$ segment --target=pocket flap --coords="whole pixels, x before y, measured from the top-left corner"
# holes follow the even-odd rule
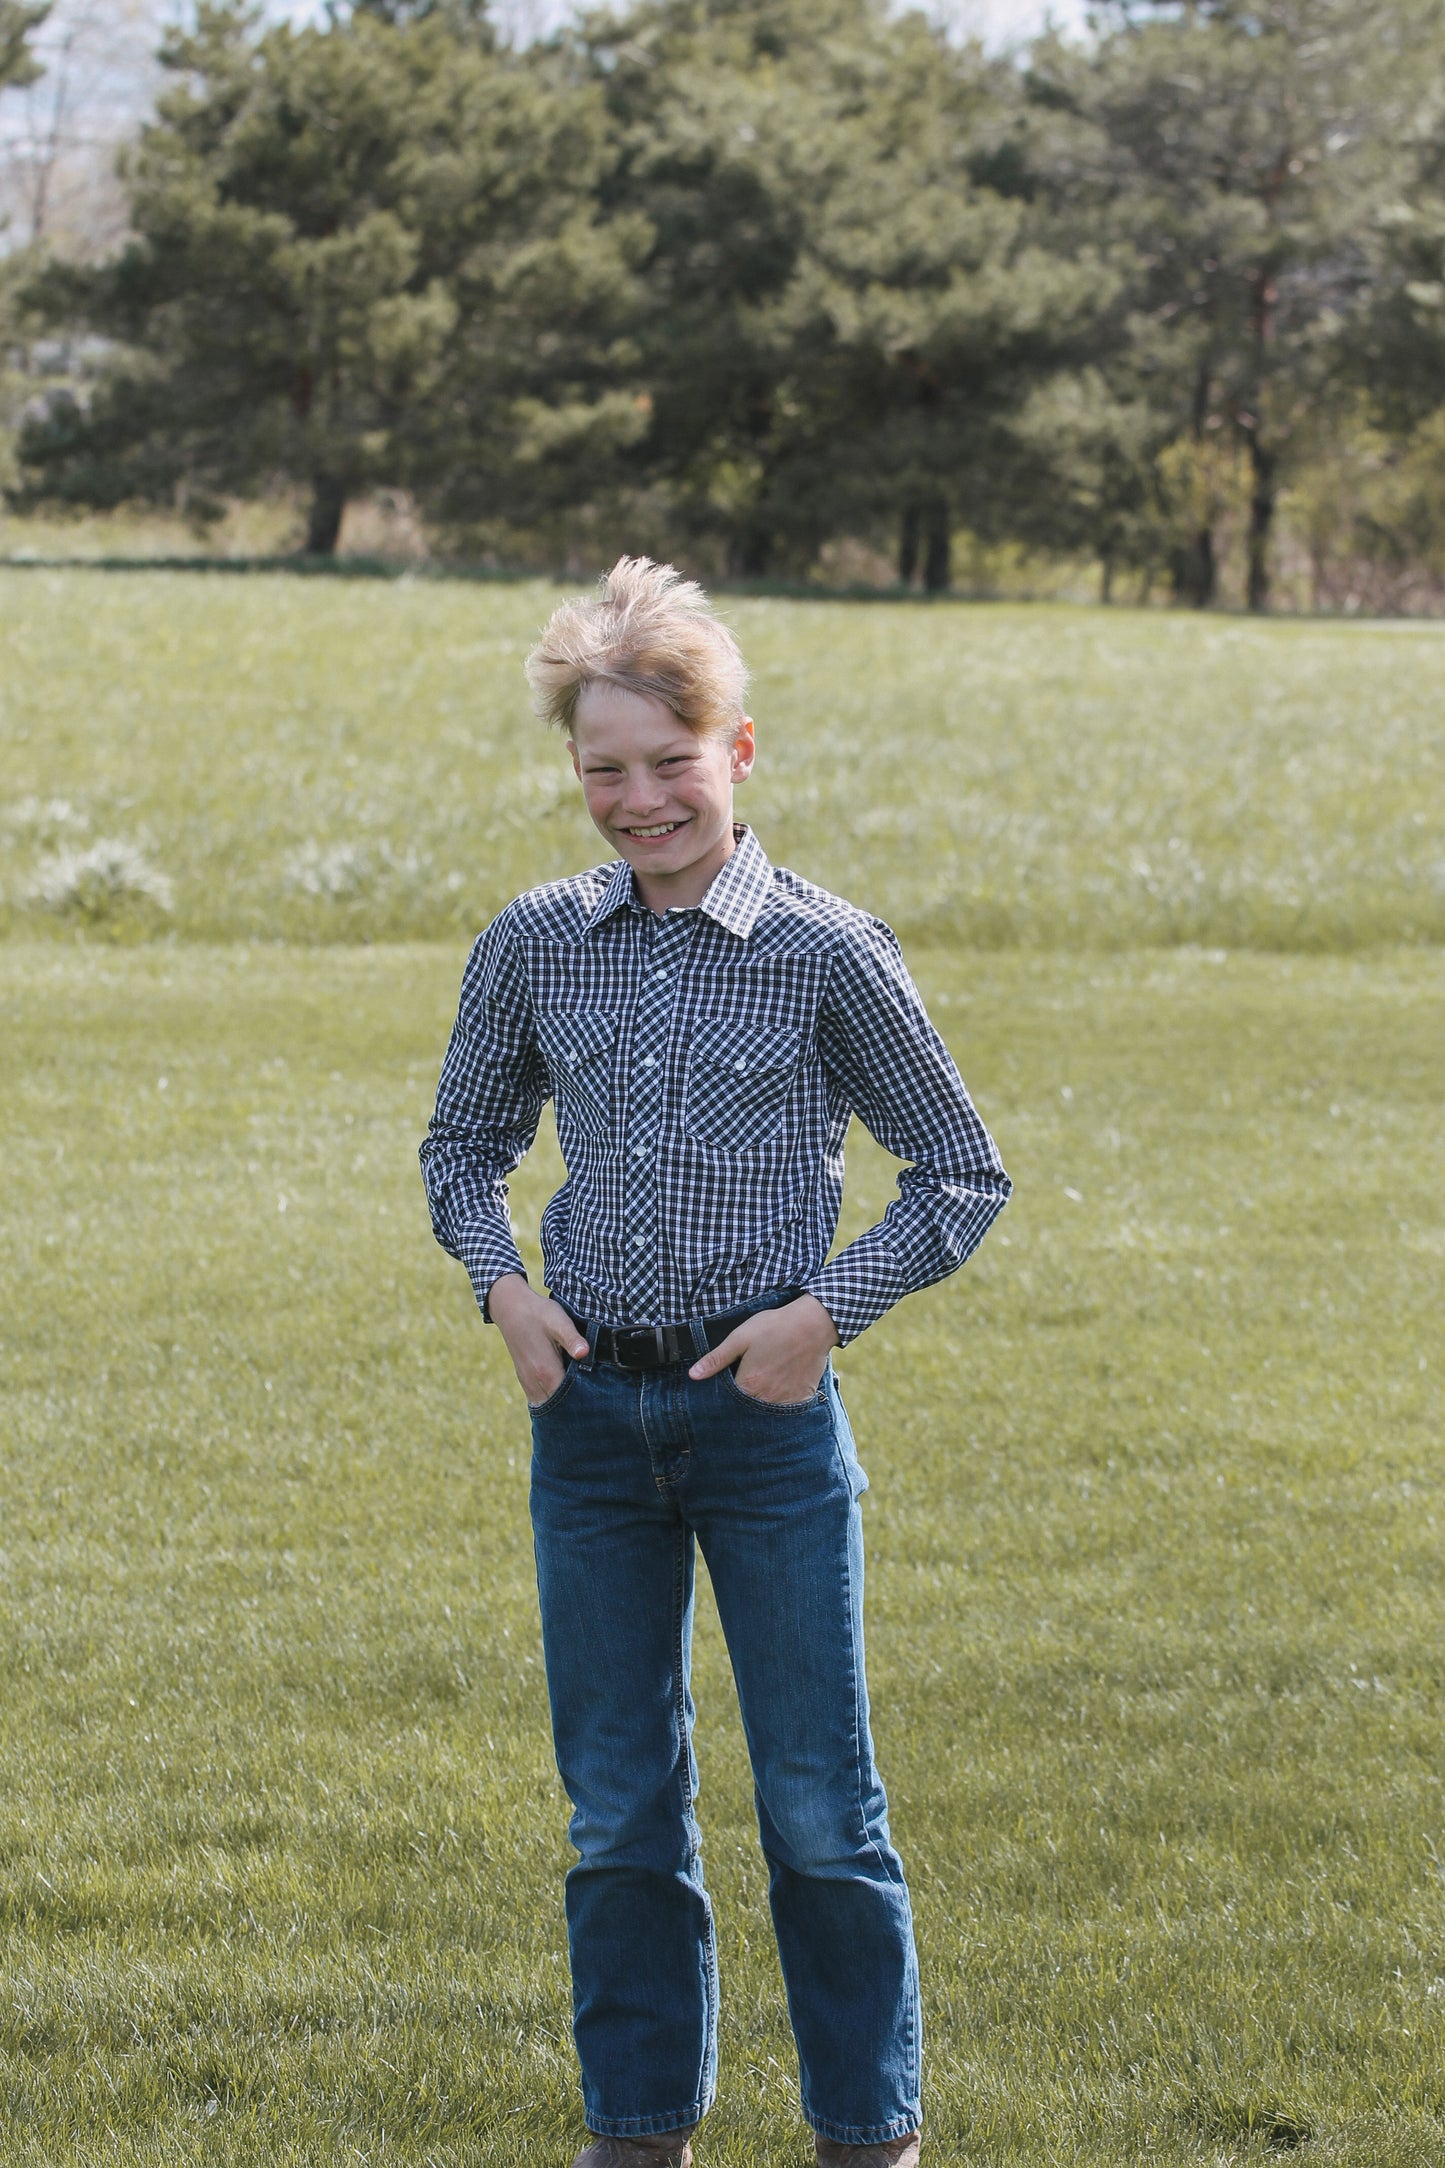
[[[564,1073],[579,1068],[612,1046],[617,1034],[617,1016],[609,1011],[577,1011],[541,1013],[537,1020],[538,1033],[549,1063],[556,1072]]]
[[[692,1031],[693,1061],[729,1071],[741,1077],[775,1074],[797,1066],[802,1030],[797,1026],[768,1030],[730,1018],[713,1017],[698,1020]]]

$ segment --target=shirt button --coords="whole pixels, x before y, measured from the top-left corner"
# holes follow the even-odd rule
[[[641,1067],[645,1070],[651,1071],[656,1065],[656,1057],[649,1055],[642,1060]]]
[[[638,1146],[633,1149],[633,1159],[641,1161],[647,1159],[649,1155],[647,1147],[643,1146]]]

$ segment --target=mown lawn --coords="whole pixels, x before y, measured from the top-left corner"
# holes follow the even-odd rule
[[[1439,1308],[1445,1244],[1441,952],[1422,947],[1345,956],[979,951],[945,943],[912,959],[1019,1184],[1001,1228],[962,1276],[889,1318],[844,1357],[844,1381],[868,1468],[871,1658],[881,1757],[915,1894],[927,1991],[929,2155],[990,2168],[1234,2162],[1289,2151],[1312,2168],[1434,2168],[1445,2154],[1445,1942]],[[13,942],[0,948],[0,1445],[4,1490],[0,1724],[0,2159],[9,2164],[566,2163],[579,2134],[561,1921],[565,1810],[550,1764],[525,1512],[526,1424],[498,1346],[426,1229],[415,1163],[464,944],[400,947]],[[127,795],[181,881],[176,917],[215,925],[265,884],[204,898],[205,869],[308,820],[222,703],[221,630],[214,679],[105,678],[92,713],[20,742],[15,795],[89,792],[99,822]],[[704,1602],[698,1659],[705,1857],[719,1910],[725,1994],[722,2093],[699,2168],[779,2168],[805,2159],[740,1737],[717,1633]],[[80,591],[105,642],[174,587],[63,587],[56,626],[6,631],[24,654],[81,640]],[[805,869],[908,893],[913,854],[874,840]],[[943,818],[880,728],[873,804]],[[1373,636],[1284,627],[1281,646],[1368,676]],[[271,709],[297,663],[298,605],[279,582]],[[1104,642],[1110,625],[1041,611],[1012,638]],[[845,1233],[877,1209],[890,1170],[859,1151]],[[194,760],[167,783],[157,716],[193,715]],[[517,1187],[529,1230],[556,1166],[542,1148]],[[1412,633],[1388,648],[1409,677],[1445,650]],[[179,618],[203,592],[226,620],[254,591],[195,582]],[[523,825],[505,878],[530,862],[538,830]],[[339,703],[362,665],[333,649]],[[397,775],[414,717],[393,708]],[[776,791],[813,787],[794,761]]]
[[[879,910],[912,942],[1048,948],[1182,943],[1316,952],[1445,939],[1445,626],[1249,622],[1216,617],[1058,607],[813,603],[735,599],[726,604],[754,668],[761,762],[743,802],[775,857]],[[597,853],[560,751],[529,717],[520,661],[558,593],[538,581],[512,586],[0,569],[0,929],[40,934],[81,922],[118,935],[174,930],[187,938],[464,939],[519,888],[590,862]],[[75,863],[105,844],[140,854],[139,882],[108,897]]]

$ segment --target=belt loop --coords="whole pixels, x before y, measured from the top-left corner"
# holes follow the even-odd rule
[[[589,1372],[594,1368],[596,1360],[596,1347],[600,1329],[600,1321],[593,1319],[584,1321],[583,1328],[588,1346],[587,1357],[578,1365],[582,1369]]]
[[[700,1319],[688,1320],[688,1327],[693,1341],[695,1358],[700,1358],[709,1352],[710,1345],[705,1322]]]

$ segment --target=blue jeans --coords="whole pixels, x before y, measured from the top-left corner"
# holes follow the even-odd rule
[[[558,1767],[574,1809],[569,1830],[579,1856],[565,1890],[586,2124],[596,2135],[639,2136],[694,2125],[712,2103],[716,2069],[717,1966],[711,1914],[700,1865],[690,1671],[695,1541],[702,1544],[731,1658],[751,1761],[772,1913],[800,2064],[803,2113],[818,2132],[842,2143],[879,2143],[920,2125],[921,2017],[909,1898],[873,1759],[863,1661],[861,1495],[866,1483],[831,1366],[812,1400],[780,1408],[744,1395],[729,1372],[697,1383],[682,1365],[640,1374],[593,1361],[569,1366],[556,1393],[533,1414],[532,1509],[546,1664]]]

